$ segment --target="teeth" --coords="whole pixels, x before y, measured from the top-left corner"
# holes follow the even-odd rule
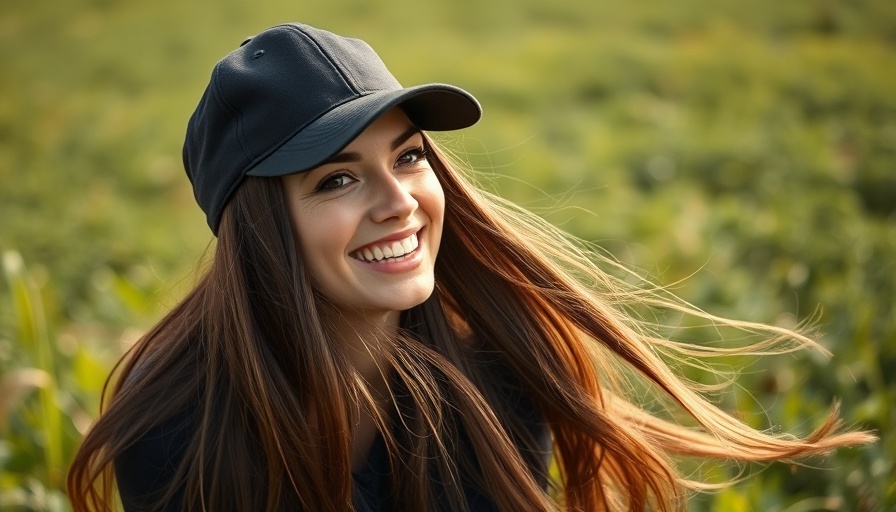
[[[402,240],[384,244],[381,246],[374,246],[362,249],[353,253],[351,255],[357,259],[367,261],[379,261],[388,258],[398,258],[416,250],[419,244],[416,234],[411,234],[410,236]]]

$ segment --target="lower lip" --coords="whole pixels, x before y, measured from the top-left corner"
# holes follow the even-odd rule
[[[406,254],[399,258],[391,258],[372,262],[359,260],[353,257],[352,259],[366,268],[380,272],[387,273],[404,273],[415,269],[421,264],[422,258],[423,239],[422,230],[417,233],[418,245],[411,253]]]

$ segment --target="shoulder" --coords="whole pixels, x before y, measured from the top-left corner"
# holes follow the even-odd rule
[[[195,423],[192,411],[184,410],[146,432],[115,458],[115,473],[120,496],[126,511],[143,510],[151,503],[161,498],[175,483],[178,476],[178,469],[185,456],[187,447],[195,429]],[[178,489],[171,503],[178,503],[182,494],[182,489]],[[169,510],[178,510],[177,506]]]
[[[491,390],[486,390],[486,396],[534,474],[538,475],[541,482],[546,486],[548,468],[553,451],[553,442],[549,423],[537,401],[534,393],[504,360],[487,357],[483,354],[477,354],[477,362],[483,375],[488,377]]]

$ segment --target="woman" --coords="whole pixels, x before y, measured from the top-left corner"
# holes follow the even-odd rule
[[[675,510],[684,506],[688,489],[701,487],[678,473],[673,455],[760,462],[806,456],[873,440],[868,433],[840,431],[835,411],[806,439],[760,433],[721,411],[670,370],[657,354],[708,358],[722,351],[660,339],[624,313],[629,306],[671,307],[689,314],[707,316],[659,295],[628,289],[594,266],[595,256],[534,216],[478,190],[456,172],[423,130],[453,130],[473,125],[481,115],[477,100],[459,88],[438,84],[402,88],[366,43],[293,23],[261,32],[219,63],[188,127],[183,159],[196,196],[218,241],[212,266],[197,287],[132,349],[121,364],[111,402],[85,439],[68,476],[74,510],[110,509],[116,483],[126,510]],[[627,385],[633,379],[684,411],[699,428],[687,428],[653,416],[634,403]],[[805,336],[768,326],[726,322],[770,338],[742,351],[786,351],[785,342],[814,346]]]

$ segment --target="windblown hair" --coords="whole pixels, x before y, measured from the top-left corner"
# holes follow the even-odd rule
[[[842,430],[836,407],[806,439],[757,431],[717,407],[697,387],[669,369],[668,358],[702,360],[724,354],[778,353],[816,345],[804,335],[775,327],[717,319],[655,289],[629,286],[598,266],[612,263],[534,215],[475,187],[426,137],[428,157],[443,186],[446,202],[443,238],[435,269],[436,289],[430,299],[403,314],[401,333],[382,351],[392,370],[393,414],[400,417],[402,429],[391,429],[374,405],[374,396],[330,335],[332,306],[314,291],[292,233],[280,183],[276,179],[247,178],[225,209],[212,265],[196,287],[128,352],[110,378],[111,400],[83,442],[68,475],[68,491],[75,511],[110,510],[114,503],[114,460],[155,426],[189,410],[196,427],[166,494],[157,497],[158,508],[182,495],[185,510],[351,510],[351,436],[355,403],[371,413],[386,439],[393,476],[393,497],[407,510],[466,510],[460,482],[470,482],[490,495],[501,510],[666,511],[684,509],[688,493],[704,484],[688,480],[675,466],[678,456],[744,461],[785,460],[829,452],[836,447],[873,441],[872,434]],[[764,341],[737,348],[720,349],[672,341],[654,334],[630,314],[631,306],[670,309],[762,335]],[[557,474],[547,492],[540,485],[548,475],[532,475],[527,462],[538,456],[536,443],[499,398],[494,365],[507,368],[550,425]],[[690,418],[690,427],[648,413],[625,384],[633,377]],[[464,432],[475,454],[466,456],[453,449],[459,432]],[[432,481],[446,482],[443,490],[432,489]]]

